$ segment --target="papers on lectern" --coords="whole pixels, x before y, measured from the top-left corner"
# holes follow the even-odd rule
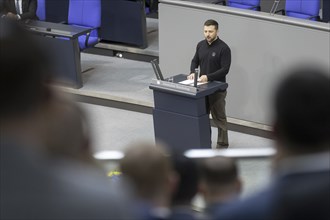
[[[186,79],[188,80],[184,80],[178,83],[185,85],[192,85],[193,86],[194,84],[194,80]],[[206,84],[208,82],[202,82],[198,81],[197,84],[198,85]]]

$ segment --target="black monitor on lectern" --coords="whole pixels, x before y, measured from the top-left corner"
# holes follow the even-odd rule
[[[151,64],[152,66],[157,79],[160,80],[164,80],[164,78],[161,71],[159,66],[158,61],[159,60],[155,59],[151,61]]]

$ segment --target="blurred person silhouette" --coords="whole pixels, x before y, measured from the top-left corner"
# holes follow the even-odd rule
[[[55,92],[49,84],[51,77],[49,66],[50,62],[34,38],[22,29],[18,23],[7,20],[0,19],[0,100],[2,104],[0,111],[0,127],[1,133],[0,144],[0,219],[126,219],[132,216],[127,208],[130,204],[126,199],[112,190],[106,177],[93,172],[93,169],[85,169],[86,166],[70,163],[60,169],[58,164],[54,165],[45,155],[46,143],[42,129],[49,126],[49,109],[57,104]]]
[[[0,13],[0,17],[15,20],[21,20],[23,21],[29,19],[38,20],[38,18],[36,14],[37,8],[38,3],[37,0],[1,0],[1,4],[0,9],[1,9]]]
[[[165,146],[159,144],[155,145],[150,143],[144,143],[142,142],[133,144],[127,148],[124,158],[120,162],[120,169],[122,173],[122,177],[127,179],[131,184],[134,192],[135,192],[138,203],[137,209],[141,216],[138,219],[148,220],[157,219],[168,219],[170,214],[170,206],[171,198],[176,182],[176,174],[174,173],[170,158]]]
[[[203,197],[206,204],[205,213],[209,218],[213,216],[215,211],[224,206],[234,201],[239,198],[242,188],[242,184],[241,180],[238,175],[238,170],[236,162],[234,159],[220,156],[214,156],[216,157],[206,158],[201,160],[198,165],[200,174],[199,186],[199,190]]]
[[[329,195],[330,185],[329,181],[330,167],[329,163],[330,159],[329,149],[330,145],[330,87],[329,70],[320,68],[320,66],[303,64],[290,70],[278,86],[274,98],[274,134],[277,153],[274,163],[276,175],[271,185],[266,190],[231,207],[227,207],[221,210],[217,214],[216,219],[251,219],[255,220],[260,219],[317,219],[321,220],[330,219],[330,199]]]
[[[173,150],[171,153],[172,162],[174,166],[176,172],[178,176],[178,183],[175,189],[174,193],[172,197],[172,209],[171,220],[190,219],[199,219],[200,217],[199,213],[193,209],[192,202],[193,198],[197,195],[198,189],[198,182],[199,178],[197,165],[196,161],[190,158],[185,157],[182,152]]]
[[[44,140],[46,153],[51,157],[57,159],[65,159],[76,160],[89,163],[94,163],[93,153],[90,144],[90,135],[88,121],[84,111],[78,104],[62,94],[56,94],[56,97],[54,94],[54,101],[50,103],[47,109],[47,114],[44,115],[44,119],[42,119],[48,123],[43,123],[40,135]]]

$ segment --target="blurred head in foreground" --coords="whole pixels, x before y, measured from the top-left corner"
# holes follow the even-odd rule
[[[2,19],[0,22],[0,100],[2,104],[0,117],[2,122],[6,119],[10,120],[16,118],[23,117],[39,110],[40,107],[49,100],[50,94],[50,88],[46,85],[50,78],[50,74],[49,61],[46,55],[42,50],[32,35],[28,33],[16,23]]]
[[[216,156],[217,157],[207,158],[202,160],[199,165],[200,171],[200,181],[199,187],[202,194],[208,206],[209,205],[215,204],[219,205],[228,203],[235,199],[239,197],[242,188],[240,179],[238,175],[238,169],[235,160],[231,158]]]
[[[278,153],[279,158],[294,155],[300,155],[320,152],[329,150],[330,140],[330,88],[329,71],[316,66],[311,66],[303,65],[287,71],[286,78],[282,80],[275,93],[274,102],[274,134],[277,141]]]
[[[125,157],[120,161],[120,168],[125,177],[131,182],[136,191],[137,196],[141,199],[155,206],[159,206],[168,207],[170,202],[170,197],[174,187],[175,177],[169,155],[165,148],[159,145],[155,145],[148,143],[136,143],[138,144],[131,145],[125,153]]]
[[[15,139],[33,146],[42,146],[44,150],[52,156],[61,157],[74,158],[86,160],[91,154],[88,144],[88,136],[85,116],[79,106],[66,97],[60,94],[50,87],[51,71],[50,62],[47,55],[41,46],[37,43],[37,38],[16,23],[8,20],[0,20],[0,64],[1,68],[0,77],[0,98],[2,105],[0,112],[2,132],[11,139]]]

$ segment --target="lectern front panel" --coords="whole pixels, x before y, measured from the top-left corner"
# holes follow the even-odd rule
[[[210,121],[208,115],[205,115],[200,117],[196,117],[179,114],[171,112],[154,109],[153,113],[154,117],[154,129],[155,133],[156,141],[160,141],[166,143],[169,147],[177,150],[184,151],[190,149],[211,148],[211,144]]]
[[[167,93],[156,91],[154,91],[154,102],[155,108],[167,111],[169,111],[192,116],[199,116],[207,114],[206,109],[205,97],[198,98],[194,98],[182,96],[179,96],[175,94]]]

